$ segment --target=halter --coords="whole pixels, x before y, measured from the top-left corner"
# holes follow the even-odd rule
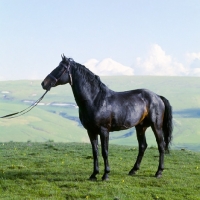
[[[57,85],[56,84],[62,77],[67,71],[68,73],[70,78],[70,82],[69,82],[72,87],[73,84],[71,71],[70,73],[70,59],[68,59],[69,64],[67,66],[61,63],[60,65],[62,65],[65,69],[62,73],[59,78],[57,78],[51,74],[47,75],[49,76],[46,76],[51,78],[55,81],[54,85],[50,85],[53,86]]]

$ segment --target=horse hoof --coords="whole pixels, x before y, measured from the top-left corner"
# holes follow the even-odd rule
[[[102,178],[102,181],[108,181],[109,179],[108,175],[104,175]]]
[[[87,180],[93,181],[97,181],[97,178],[96,177],[92,177],[92,176]]]
[[[132,170],[127,174],[131,176],[132,176],[136,174],[136,171]]]
[[[160,173],[156,173],[155,176],[157,178],[161,178],[162,176],[162,174]]]

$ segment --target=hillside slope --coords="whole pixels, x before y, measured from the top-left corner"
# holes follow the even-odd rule
[[[87,132],[83,128],[80,123],[78,117],[78,112],[71,89],[69,85],[55,87],[47,94],[41,104],[25,115],[11,120],[0,119],[0,129],[1,127],[0,138],[1,141],[25,141],[29,140],[34,141],[40,141],[53,140],[59,142],[88,142]],[[173,107],[174,117],[173,147],[182,148],[187,148],[195,150],[200,150],[200,117],[200,79],[196,77],[162,77],[140,76],[118,76],[114,77],[101,77],[102,81],[111,89],[117,91],[122,91],[141,88],[146,88],[151,90],[158,94],[166,97],[170,102]],[[0,116],[24,109],[33,101],[37,100],[44,92],[40,86],[41,81],[31,81],[26,80],[22,81],[4,81],[0,82]],[[111,133],[111,138],[110,142],[116,144],[133,145],[137,145],[134,128],[128,130]],[[147,141],[150,146],[155,146],[156,142],[151,129],[147,129]]]

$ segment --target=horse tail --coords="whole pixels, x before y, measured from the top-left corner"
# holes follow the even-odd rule
[[[169,102],[165,97],[161,96],[160,97],[164,103],[165,107],[164,117],[163,122],[163,129],[162,127],[164,134],[164,140],[166,145],[165,146],[165,150],[168,154],[169,152],[169,146],[172,140],[173,125],[172,108],[172,107]]]

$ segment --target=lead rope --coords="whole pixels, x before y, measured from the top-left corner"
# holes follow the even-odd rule
[[[31,110],[36,106],[38,105],[38,104],[44,97],[48,91],[47,89],[44,94],[36,101],[28,107],[25,109],[21,111],[14,113],[10,114],[0,117],[1,118],[9,119],[18,117],[22,115],[23,115]]]

